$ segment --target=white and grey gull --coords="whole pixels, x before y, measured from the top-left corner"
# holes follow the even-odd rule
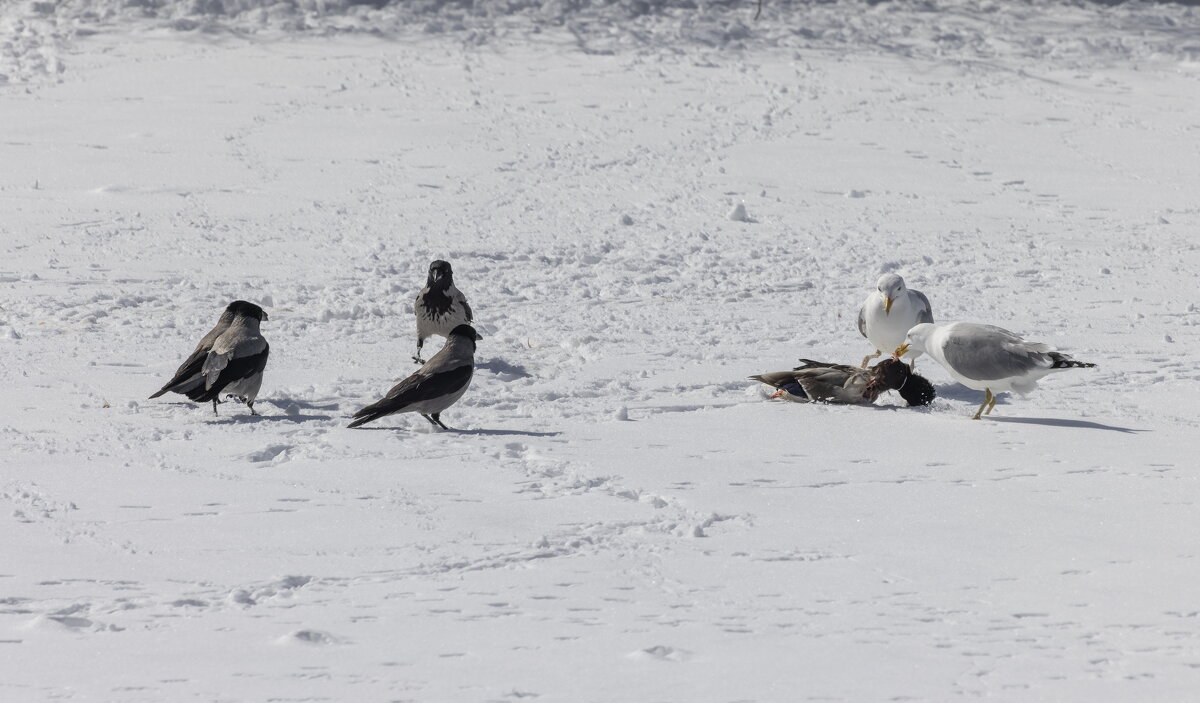
[[[874,353],[864,357],[861,366],[866,367],[869,361],[884,352],[892,350],[904,342],[907,331],[917,324],[934,322],[931,306],[927,297],[920,291],[908,289],[902,277],[893,273],[886,273],[879,277],[875,288],[860,308],[858,319],[858,329],[875,349]],[[919,354],[910,356],[910,364]]]
[[[926,353],[937,362],[958,382],[972,389],[985,391],[985,397],[972,419],[980,419],[981,414],[990,414],[996,403],[995,393],[1011,391],[1024,395],[1035,389],[1038,380],[1051,373],[1072,368],[1092,368],[1094,363],[1080,362],[1046,344],[1027,341],[1010,331],[993,325],[963,322],[944,324],[918,324],[908,331],[905,342],[896,348],[894,353],[898,358],[918,352]]]

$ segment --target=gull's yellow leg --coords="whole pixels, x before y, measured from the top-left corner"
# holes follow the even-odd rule
[[[994,397],[990,389],[985,389],[985,398],[983,402],[977,410],[972,419],[976,420],[980,419],[985,407],[989,405],[989,403],[994,403]]]
[[[991,393],[990,389],[988,389],[988,393],[991,397],[989,405],[987,410],[984,414],[990,415],[991,411],[993,410],[996,403],[997,397],[996,395]]]

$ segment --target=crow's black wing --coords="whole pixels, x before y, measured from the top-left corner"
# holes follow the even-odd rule
[[[387,415],[398,412],[415,403],[445,397],[458,391],[471,380],[474,366],[467,364],[456,368],[429,375],[415,374],[403,380],[389,391],[384,398],[354,413],[354,420],[348,427],[355,427]]]
[[[269,345],[264,342],[264,347],[262,351],[253,355],[231,359],[221,371],[217,378],[210,387],[205,388],[203,384],[186,393],[192,401],[205,402],[218,398],[222,390],[230,384],[262,372],[265,368],[269,353]]]
[[[173,378],[149,398],[156,398],[168,392],[187,393],[198,387],[203,387],[203,377],[201,373],[204,361],[211,348],[212,347],[196,349],[183,363],[176,372]]]

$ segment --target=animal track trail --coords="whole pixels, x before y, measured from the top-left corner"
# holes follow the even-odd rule
[[[83,541],[131,553],[137,553],[135,546],[128,542],[116,542],[99,535],[89,524],[78,519],[75,514],[79,509],[73,501],[57,499],[32,483],[13,482],[0,492],[0,500],[12,506],[10,516],[15,522],[38,527],[50,533],[64,545]]]
[[[652,511],[647,519],[625,522],[606,523],[614,533],[645,532],[696,538],[707,536],[707,530],[722,523],[738,520],[738,516],[698,511],[689,508],[678,500],[624,484],[617,475],[593,476],[574,461],[546,457],[522,442],[510,442],[505,447],[501,461],[512,470],[521,472],[531,479],[520,492],[533,492],[543,499],[559,499],[597,491],[614,499],[642,504]]]

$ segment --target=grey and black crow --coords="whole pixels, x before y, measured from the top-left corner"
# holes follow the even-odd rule
[[[467,389],[472,379],[477,335],[473,327],[462,323],[448,332],[446,344],[416,372],[392,388],[384,398],[359,410],[348,427],[353,428],[394,413],[417,412],[431,423],[444,429],[449,429],[440,419],[440,413],[460,399]]]
[[[417,328],[417,353],[412,359],[417,363],[425,363],[421,356],[423,345],[426,339],[435,334],[446,338],[452,330],[461,325],[470,325],[473,321],[473,313],[464,296],[454,285],[451,264],[442,260],[435,260],[430,265],[426,286],[418,294],[414,306]],[[475,339],[483,339],[477,335]]]
[[[205,352],[204,341],[178,371],[175,378],[151,397],[156,397],[168,391],[180,392],[195,402],[212,402],[215,415],[221,394],[235,396],[245,402],[253,416],[253,404],[261,386],[263,373],[269,354],[269,345],[260,333],[259,323],[268,319],[267,313],[258,305],[240,300],[230,304],[221,319],[230,314],[228,324],[221,330],[221,322],[209,335],[216,334]]]

